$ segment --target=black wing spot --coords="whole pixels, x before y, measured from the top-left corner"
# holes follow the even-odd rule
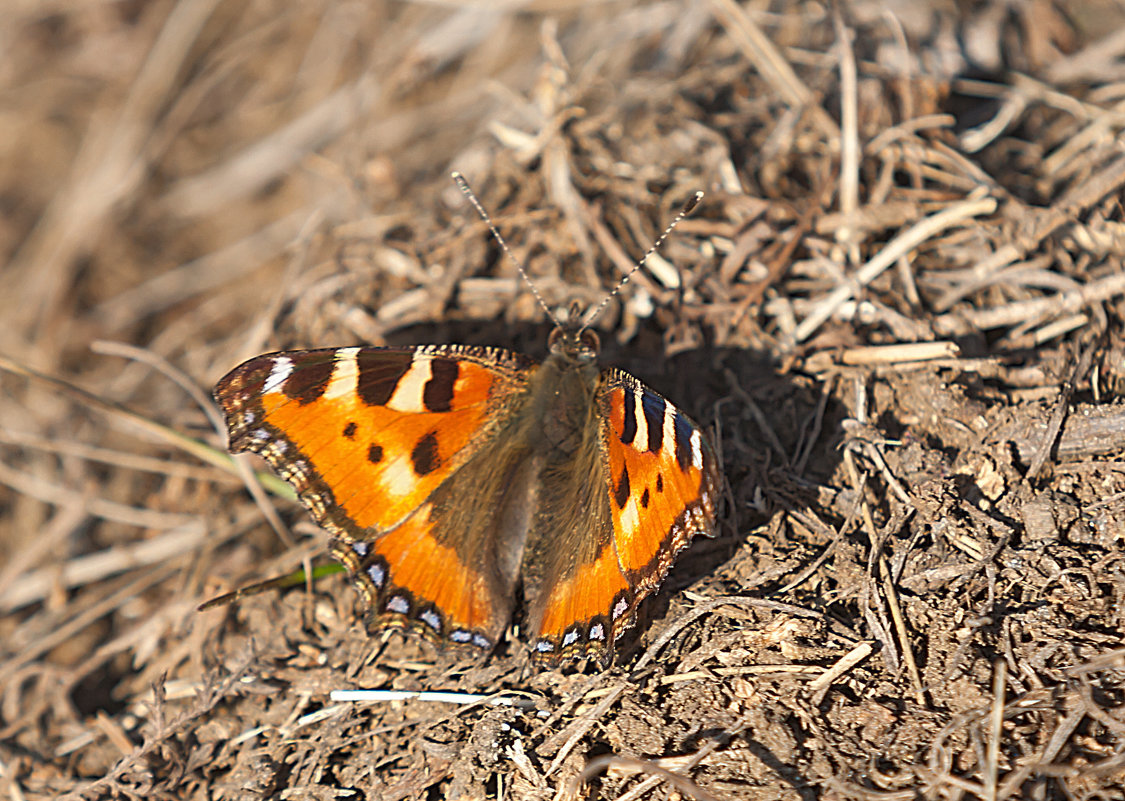
[[[374,464],[381,462],[384,456],[384,450],[380,445],[376,444],[369,445],[367,457],[370,462]]]
[[[642,508],[648,508],[650,501],[650,493],[647,486],[642,495],[640,500]]]
[[[454,393],[454,387],[459,375],[459,364],[453,359],[435,358],[430,360],[431,377],[426,383],[423,389],[423,404],[428,411],[435,412],[447,412],[451,410],[451,404]]]
[[[293,370],[280,387],[286,397],[303,405],[316,401],[323,395],[335,369],[335,354],[318,353],[313,355],[298,356],[293,358]]]
[[[343,436],[350,440],[354,440],[357,430],[357,424],[354,422],[348,422],[343,431]]]
[[[664,482],[662,473],[658,473],[656,481],[656,490],[658,493],[662,493],[664,489]]]
[[[692,425],[685,415],[676,410],[674,421],[675,457],[681,470],[686,471],[692,463],[692,455],[691,440],[693,432]]]
[[[630,494],[630,482],[627,467],[627,465],[623,465],[620,479],[614,493],[614,499],[619,509],[623,509],[627,502]]]
[[[661,451],[663,436],[663,421],[666,402],[657,395],[646,392],[642,398],[642,410],[645,418],[648,436],[648,451],[655,453]]]
[[[633,443],[637,433],[637,426],[635,396],[631,389],[623,388],[624,402],[624,418],[622,431],[620,438],[622,443],[628,445]]]
[[[433,472],[440,464],[436,434],[432,430],[418,442],[411,454],[412,465],[416,475],[423,476]]]
[[[366,405],[383,406],[390,400],[403,376],[409,371],[414,359],[413,354],[408,351],[360,350],[356,357],[358,371],[357,384],[357,394]]]

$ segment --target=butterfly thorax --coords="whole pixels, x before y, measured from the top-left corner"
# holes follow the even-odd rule
[[[588,446],[597,434],[595,394],[601,377],[597,363],[598,339],[594,332],[574,326],[560,326],[554,330],[549,340],[549,355],[536,371],[529,388],[529,413],[526,418],[537,421],[531,437],[539,440],[543,453],[569,457],[582,447]]]

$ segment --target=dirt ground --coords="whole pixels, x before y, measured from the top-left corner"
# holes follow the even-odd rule
[[[1118,2],[840,3],[706,1],[470,4],[160,0],[148,3],[12,3],[0,36],[0,784],[4,799],[253,799],[1125,799],[1125,412],[1118,398],[1125,386],[1125,8]],[[607,670],[583,662],[537,671],[517,631],[483,662],[397,633],[366,634],[356,592],[342,573],[199,612],[207,598],[327,560],[325,534],[268,478],[257,503],[231,462],[208,390],[229,368],[258,353],[285,348],[456,342],[497,345],[543,357],[549,323],[448,176],[466,174],[552,308],[602,299],[697,188],[707,197],[599,319],[603,363],[626,369],[679,405],[713,434],[727,484],[719,536],[686,550]],[[331,700],[330,691],[357,688],[443,693],[357,703]]]

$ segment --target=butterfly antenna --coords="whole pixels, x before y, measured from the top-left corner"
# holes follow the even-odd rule
[[[478,200],[465,178],[460,172],[455,171],[451,173],[452,179],[486,224],[506,255],[516,267],[521,276],[527,284],[536,299],[554,325],[559,326],[559,322],[526,272],[522,264],[513,253],[486,211]]]
[[[615,287],[602,301],[599,305],[582,325],[580,330],[584,330],[593,324],[609,302],[616,296],[631,278],[645,263],[652,254],[659,249],[662,244],[682,220],[696,208],[704,196],[703,191],[696,191],[684,204],[679,212],[650,247],[627,274],[623,276]]]

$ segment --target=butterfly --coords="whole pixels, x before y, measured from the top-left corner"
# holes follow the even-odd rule
[[[301,502],[331,537],[330,551],[349,571],[368,608],[367,628],[407,627],[435,642],[491,652],[522,606],[534,660],[543,663],[588,656],[608,665],[618,636],[633,624],[638,604],[660,586],[675,558],[696,535],[713,535],[720,482],[716,456],[700,428],[663,397],[623,371],[598,367],[598,336],[573,306],[564,323],[556,321],[543,362],[499,348],[479,346],[353,347],[269,353],[246,361],[221,379],[213,392],[226,417],[231,452],[254,451],[294,487]],[[460,176],[453,176],[508,253],[507,246]],[[690,208],[686,207],[648,252],[652,253]]]

